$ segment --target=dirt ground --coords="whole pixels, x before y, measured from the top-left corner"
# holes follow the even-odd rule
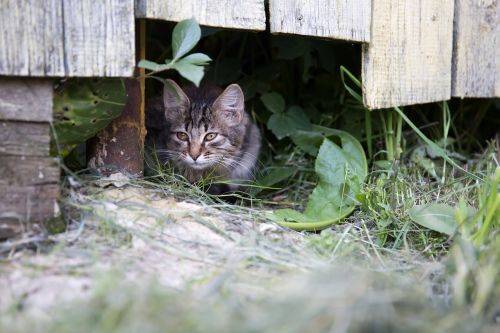
[[[87,297],[98,276],[112,273],[124,280],[157,280],[163,287],[180,290],[218,275],[231,266],[245,265],[245,258],[260,255],[268,260],[267,266],[277,265],[265,274],[258,274],[259,267],[247,267],[245,275],[268,279],[287,270],[305,270],[320,263],[311,258],[302,262],[296,258],[290,261],[295,249],[305,250],[306,240],[303,235],[283,229],[273,224],[260,221],[258,216],[254,218],[250,209],[246,214],[239,214],[190,202],[181,202],[152,190],[129,186],[118,188],[113,187],[102,190],[98,195],[86,197],[74,191],[73,199],[81,204],[86,212],[79,221],[74,221],[67,232],[49,237],[42,241],[35,241],[32,245],[19,251],[14,241],[2,244],[3,249],[12,249],[3,260],[0,270],[0,289],[2,293],[0,300],[0,313],[12,307],[21,307],[24,311],[41,315],[52,306]],[[250,293],[255,294],[261,288],[254,282]]]

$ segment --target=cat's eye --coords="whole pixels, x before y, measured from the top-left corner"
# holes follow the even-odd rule
[[[179,140],[184,141],[188,141],[188,135],[184,132],[177,132],[176,135]]]
[[[207,141],[211,141],[216,138],[218,134],[216,133],[208,133],[205,137],[205,139],[203,140]]]

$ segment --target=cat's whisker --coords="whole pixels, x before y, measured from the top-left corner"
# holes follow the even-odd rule
[[[233,169],[237,166],[239,166],[241,167],[250,174],[254,177],[253,168],[250,166],[235,159],[230,158],[226,158],[223,162],[225,166],[227,166],[228,169]]]
[[[206,176],[211,174],[224,180],[239,179],[247,180],[255,177],[254,171],[261,142],[261,136],[258,128],[244,109],[244,94],[237,85],[232,85],[223,91],[216,87],[205,86],[198,88],[194,87],[183,90],[174,81],[170,81],[170,86],[176,91],[174,95],[170,89],[164,89],[163,103],[147,103],[148,116],[153,116],[154,125],[149,134],[149,141],[156,145],[155,149],[157,161],[165,166],[169,163],[190,182],[194,183]],[[230,110],[239,113],[240,117],[226,116],[227,112],[219,112],[223,110]],[[202,155],[193,159],[191,152],[199,150]],[[161,119],[158,115],[165,115]],[[235,185],[231,190],[239,186]]]

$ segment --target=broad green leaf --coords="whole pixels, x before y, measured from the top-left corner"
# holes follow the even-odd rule
[[[82,143],[93,136],[105,127],[115,118],[121,114],[126,101],[126,93],[122,80],[118,79],[102,79],[98,80],[82,79],[77,80],[69,80],[61,86],[59,91],[54,94],[54,125],[58,143],[61,145],[72,145]]]
[[[295,171],[293,168],[287,167],[278,167],[273,169],[268,173],[268,174],[261,178],[257,180],[257,184],[260,186],[269,187],[274,185],[290,177]]]
[[[285,109],[285,101],[283,97],[278,93],[274,92],[270,92],[261,96],[261,100],[267,109],[272,112],[276,114],[279,113],[283,113]]]
[[[302,213],[292,209],[282,209],[275,211],[274,214],[269,216],[270,218],[279,222],[292,223],[307,223],[309,219],[306,215]]]
[[[211,60],[212,59],[208,56],[202,53],[193,53],[195,54],[191,54],[183,58],[182,61],[193,64],[194,65],[207,65]]]
[[[257,80],[250,77],[245,78],[238,82],[239,83],[244,93],[245,99],[247,101],[252,99],[258,93],[262,94],[268,92],[271,88],[270,84],[264,81]]]
[[[197,86],[198,86],[204,74],[204,67],[192,64],[181,59],[173,64],[172,68],[179,72],[179,74],[188,80],[192,82]]]
[[[367,175],[367,167],[365,154],[359,142],[349,134],[342,131],[328,129],[329,133],[317,132],[321,135],[329,135],[332,139],[336,139],[337,143],[327,138],[324,139],[319,150],[315,164],[315,170],[319,179],[318,184],[309,197],[307,205],[303,213],[288,209],[276,211],[272,218],[279,223],[294,230],[319,230],[327,227],[337,222],[352,212],[357,204],[356,198]],[[313,126],[318,131],[324,128]]]
[[[319,148],[325,137],[323,134],[316,131],[307,131],[299,130],[292,134],[291,138],[295,145],[301,149],[305,152],[312,156],[316,156],[318,152]]]
[[[446,234],[450,236],[454,235],[457,229],[457,225],[455,217],[455,208],[444,204],[431,204],[427,205],[419,205],[415,206],[409,210],[409,217],[416,223],[429,229]]]
[[[153,71],[157,72],[158,71],[162,71],[170,68],[170,65],[166,64],[159,64],[155,62],[143,59],[144,60],[140,60],[138,64],[138,67],[147,69]]]
[[[278,139],[281,139],[294,133],[299,130],[305,130],[310,129],[311,125],[309,119],[301,108],[296,106],[291,106],[287,112],[281,113],[276,113],[271,116],[268,121],[267,125],[269,129],[273,132]]]
[[[256,195],[262,191],[262,190],[269,189],[288,178],[295,172],[295,169],[290,167],[278,167],[274,168],[264,176],[257,179],[256,186],[251,188],[250,192],[252,195]]]
[[[172,42],[173,56],[174,60],[179,59],[189,52],[197,43],[201,37],[201,30],[196,20],[192,19],[188,19],[180,22],[176,25],[173,31],[172,36]]]

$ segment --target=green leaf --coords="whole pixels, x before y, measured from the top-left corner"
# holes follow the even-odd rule
[[[72,145],[83,143],[105,127],[115,118],[121,114],[126,101],[126,93],[122,80],[118,79],[102,79],[98,80],[84,79],[67,80],[54,95],[54,122],[55,134],[57,141],[60,145]]]
[[[188,19],[180,22],[176,25],[173,31],[172,36],[172,42],[173,56],[174,60],[179,59],[190,51],[197,43],[201,37],[201,30],[196,20],[192,19]]]
[[[185,60],[184,58],[173,64],[172,68],[179,72],[179,74],[188,80],[192,82],[197,86],[198,86],[204,74],[204,67],[192,64],[183,60]]]
[[[260,186],[270,187],[290,177],[295,171],[293,168],[287,167],[276,167],[278,168],[273,168],[268,174],[261,178],[257,180],[257,184]]]
[[[261,96],[261,100],[265,106],[268,110],[274,113],[280,113],[284,112],[285,108],[285,101],[283,97],[279,94],[275,92],[270,92],[272,93],[268,93]]]
[[[455,208],[444,204],[431,204],[427,205],[419,205],[415,206],[409,210],[409,217],[416,223],[429,229],[446,234],[450,236],[454,235],[457,229],[457,225],[455,217]]]
[[[295,171],[295,169],[288,167],[278,167],[273,169],[264,176],[259,178],[256,182],[256,186],[251,189],[252,195],[256,195],[266,188],[268,189],[290,177]]]
[[[305,130],[310,129],[311,125],[309,119],[301,108],[297,106],[291,106],[287,112],[283,113],[276,113],[271,116],[268,121],[267,125],[279,140],[294,133],[299,130]]]
[[[282,225],[295,230],[318,230],[323,229],[339,221],[351,213],[357,205],[356,196],[360,193],[362,185],[367,175],[367,166],[365,154],[359,142],[349,134],[345,132],[316,126],[312,126],[321,135],[329,135],[335,141],[325,138],[319,150],[315,164],[315,170],[319,179],[318,184],[309,197],[307,205],[303,213],[288,209],[277,211],[270,217]]]
[[[208,56],[202,53],[193,53],[195,54],[191,54],[183,58],[182,61],[193,64],[194,65],[207,65],[212,59]]]
[[[325,137],[323,134],[315,131],[307,131],[299,130],[292,134],[291,138],[295,145],[310,155],[315,157],[316,156],[321,145]]]
[[[141,68],[144,68],[153,71],[157,72],[158,71],[162,71],[170,68],[170,65],[166,64],[159,64],[155,62],[143,59],[141,60],[140,60],[137,66]]]

